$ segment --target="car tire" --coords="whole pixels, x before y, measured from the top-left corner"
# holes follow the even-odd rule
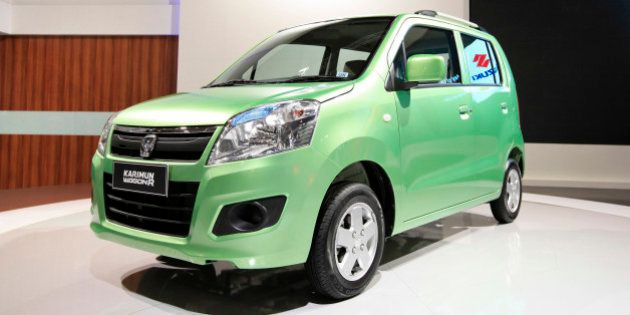
[[[520,211],[522,196],[522,178],[520,169],[517,163],[511,161],[504,175],[503,185],[500,197],[490,203],[491,209],[494,217],[499,223],[504,224],[513,222],[517,217]]]
[[[316,292],[334,299],[343,299],[355,296],[362,292],[370,282],[379,266],[384,246],[384,221],[381,207],[377,198],[373,191],[366,185],[358,183],[346,183],[331,188],[323,204],[308,259],[305,265],[308,277]]]

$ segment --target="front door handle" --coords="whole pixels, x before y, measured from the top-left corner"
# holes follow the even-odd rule
[[[472,113],[472,108],[468,105],[460,105],[458,109],[460,116],[460,117],[462,120],[466,120],[470,118],[470,114]]]
[[[467,105],[461,105],[459,108],[459,113],[462,114],[468,114],[472,113],[472,109]]]

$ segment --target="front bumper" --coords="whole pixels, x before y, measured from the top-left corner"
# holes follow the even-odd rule
[[[309,147],[260,158],[209,166],[204,165],[209,151],[197,163],[143,161],[95,154],[92,161],[93,202],[91,227],[98,237],[142,250],[199,264],[205,264],[209,261],[230,261],[238,267],[248,269],[286,266],[305,262],[308,255],[318,212],[327,189],[337,172],[338,168],[316,150]],[[176,237],[149,232],[108,221],[105,216],[105,208],[103,192],[103,173],[111,173],[114,160],[118,161],[168,164],[170,181],[191,181],[200,182],[193,211],[190,233],[187,237]],[[211,232],[222,207],[229,204],[284,194],[288,199],[277,224],[255,232],[216,236]]]

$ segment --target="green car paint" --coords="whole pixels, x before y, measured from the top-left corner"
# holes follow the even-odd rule
[[[514,79],[505,55],[496,39],[487,33],[450,21],[414,14],[403,14],[394,18],[361,75],[351,80],[319,82],[295,82],[215,87],[154,99],[126,109],[113,119],[113,125],[160,127],[213,125],[218,126],[198,161],[170,161],[122,157],[111,153],[110,142],[106,142],[104,154],[97,152],[92,159],[92,176],[93,196],[91,229],[101,238],[150,252],[199,264],[215,261],[230,261],[240,268],[268,268],[303,263],[307,260],[320,209],[327,191],[341,172],[354,165],[368,165],[384,174],[393,194],[392,205],[384,205],[389,235],[394,235],[449,215],[498,198],[501,191],[506,164],[511,157],[517,159],[522,169],[524,145],[519,123],[518,108]],[[186,237],[171,236],[130,227],[108,220],[105,213],[104,174],[112,174],[114,162],[140,163],[150,165],[167,165],[169,182],[199,182],[189,233]],[[315,100],[321,103],[310,145],[260,157],[216,164],[208,164],[212,150],[228,120],[241,112],[261,105],[293,100]],[[391,90],[387,86],[393,61],[405,31],[412,24],[452,31],[460,60],[461,84],[438,84]],[[212,232],[221,210],[225,205],[273,196],[287,196],[278,223],[257,231],[219,236]],[[470,69],[460,33],[487,40],[494,48],[500,84],[473,84],[474,79],[484,76]],[[108,130],[107,139],[113,132]]]
[[[446,76],[447,66],[443,58],[437,55],[421,54],[416,54],[408,58],[406,70],[407,72],[407,81],[410,81],[420,83],[438,83]]]

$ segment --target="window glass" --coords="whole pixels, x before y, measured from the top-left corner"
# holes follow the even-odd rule
[[[388,30],[393,18],[389,17],[343,19],[337,20],[313,23],[284,30],[279,32],[250,51],[215,80],[212,84],[220,84],[232,81],[251,81],[246,84],[262,84],[270,82],[306,82],[299,79],[318,81],[335,81],[350,80],[357,77],[363,72]]]
[[[259,60],[253,78],[254,80],[259,79],[318,75],[321,65],[325,50],[325,47],[321,46],[294,44],[281,44],[270,51]]]
[[[253,79],[252,78],[252,73],[253,67],[249,67],[242,75],[241,78],[247,80]]]
[[[339,55],[337,65],[337,73],[342,74],[340,73],[346,72],[350,76],[356,77],[362,70],[365,66],[370,55],[369,52],[355,50],[342,48],[339,52]]]
[[[394,75],[396,80],[401,81],[405,81],[406,79],[406,57],[404,47],[404,43],[402,43],[401,47],[398,51],[394,60]]]
[[[406,35],[403,42],[404,52],[397,55],[395,63],[401,65],[406,63],[405,60],[411,56],[417,54],[431,54],[438,55],[443,58],[447,66],[447,78],[439,83],[461,83],[461,78],[456,46],[454,40],[452,31],[434,29],[422,26],[417,26],[410,29]],[[396,67],[396,78],[405,77],[405,73]]]
[[[501,84],[500,70],[491,43],[487,41],[468,35],[462,34],[462,39],[464,47],[464,52],[471,79],[471,83],[476,84]]]

